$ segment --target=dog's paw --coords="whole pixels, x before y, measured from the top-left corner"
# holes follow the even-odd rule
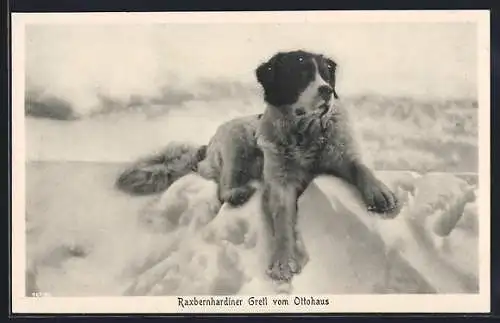
[[[385,184],[378,180],[374,180],[365,187],[363,191],[363,197],[368,210],[368,211],[378,213],[382,215],[386,218],[394,218],[399,213],[400,207],[398,199],[396,196]]]
[[[276,254],[273,258],[272,262],[267,272],[268,275],[272,280],[280,282],[290,282],[292,279],[294,274],[299,274],[302,268],[301,265],[297,259],[291,254],[281,252]]]
[[[222,197],[223,202],[228,202],[231,206],[235,207],[240,206],[247,202],[255,192],[256,188],[252,186],[248,185],[247,185],[239,187],[230,189],[227,193],[225,193]]]

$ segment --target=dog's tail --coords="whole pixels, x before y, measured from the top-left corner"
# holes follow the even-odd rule
[[[191,172],[196,172],[198,163],[206,157],[207,145],[197,146],[184,143],[172,142],[160,151],[140,159],[131,165],[120,174],[115,184],[118,189],[133,195],[144,195],[158,193],[164,191],[175,181],[181,177]]]

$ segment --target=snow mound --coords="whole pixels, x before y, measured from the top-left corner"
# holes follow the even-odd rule
[[[475,202],[477,188],[453,174],[431,173],[422,176],[411,172],[379,172],[378,176],[393,189],[404,204],[399,216],[389,221],[380,220],[376,215],[367,216],[353,191],[346,186],[338,183],[339,179],[325,178],[318,178],[317,184],[326,194],[336,212],[347,212],[358,218],[368,228],[383,240],[385,249],[389,257],[402,257],[439,293],[478,292],[478,229],[477,206]]]
[[[146,220],[149,229],[162,232],[171,236],[169,255],[161,254],[154,256],[147,254],[139,261],[143,263],[135,273],[137,277],[125,290],[125,295],[182,295],[197,294],[228,295],[238,293],[244,285],[256,278],[263,278],[264,266],[254,266],[267,263],[266,254],[262,254],[257,251],[267,250],[265,230],[259,209],[259,199],[256,195],[243,208],[233,209],[225,205],[219,210],[220,205],[216,196],[216,184],[191,173],[175,182],[166,193],[146,208],[142,215]]]
[[[260,209],[260,194],[256,194],[245,206],[235,209],[225,205],[218,214],[215,196],[215,185],[202,192],[193,193],[193,187],[207,185],[204,180],[193,174],[177,182],[154,206],[154,211],[144,213],[167,222],[165,230],[176,236],[176,251],[139,275],[127,290],[127,294],[138,295],[222,294],[264,294],[280,292],[311,292],[311,281],[315,278],[331,279],[336,272],[319,273],[318,250],[329,248],[332,242],[338,242],[326,232],[322,234],[328,241],[316,242],[322,238],[310,234],[312,226],[307,220],[316,221],[311,214],[301,212],[303,232],[306,238],[306,247],[313,248],[311,262],[290,286],[275,286],[264,274],[269,258],[268,237]],[[337,179],[321,178],[316,181],[321,191],[332,203],[333,210],[316,210],[323,213],[331,212],[332,221],[340,213],[356,217],[372,232],[363,234],[367,241],[382,241],[379,252],[386,263],[383,270],[391,270],[391,263],[404,262],[411,268],[399,268],[400,272],[415,269],[413,280],[423,280],[417,284],[429,286],[421,288],[440,292],[457,292],[477,289],[477,271],[466,263],[477,265],[477,261],[462,260],[456,255],[464,251],[464,247],[456,244],[456,237],[463,241],[465,233],[451,234],[464,213],[465,204],[475,201],[473,188],[463,180],[448,174],[431,174],[421,177],[411,173],[400,173],[396,176],[389,174],[380,175],[397,193],[405,205],[397,220],[384,220],[365,211],[352,188]],[[373,290],[387,290],[391,277],[372,285]],[[357,252],[350,251],[347,256],[352,261]],[[319,190],[313,194],[310,188],[305,195],[320,195]],[[329,221],[326,213],[322,225]],[[335,259],[338,254],[330,255]]]

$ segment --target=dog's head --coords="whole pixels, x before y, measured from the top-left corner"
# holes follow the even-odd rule
[[[330,105],[331,100],[338,98],[335,88],[335,76],[337,64],[332,60],[322,55],[300,50],[296,51],[277,53],[266,62],[260,65],[256,70],[257,81],[262,85],[266,102],[273,106],[284,109],[291,109],[295,114],[299,115],[311,112],[326,110]]]

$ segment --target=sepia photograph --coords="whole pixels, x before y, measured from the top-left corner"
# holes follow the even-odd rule
[[[489,152],[485,138],[489,137],[489,18],[487,11],[423,12],[324,12],[13,14],[13,211],[12,215],[13,297],[23,311],[54,312],[105,312],[133,311],[176,312],[338,312],[391,311],[488,311],[489,303]]]

